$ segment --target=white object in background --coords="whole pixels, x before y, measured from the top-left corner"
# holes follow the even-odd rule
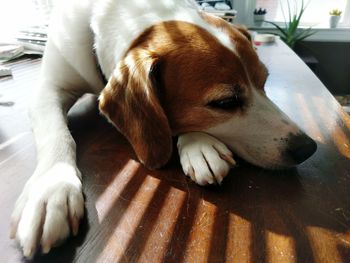
[[[254,38],[254,42],[263,43],[270,43],[275,42],[275,35],[269,34],[256,34]]]
[[[230,6],[227,5],[227,4],[220,2],[218,3],[216,3],[214,7],[216,10],[231,10]]]
[[[341,16],[339,16],[331,15],[329,20],[330,26],[330,28],[336,28],[340,20]]]
[[[204,7],[203,6],[203,10],[207,11],[214,10],[215,12],[215,8],[213,6],[209,5]]]
[[[12,74],[12,70],[10,68],[0,65],[0,77],[5,76],[11,76]]]
[[[17,56],[24,51],[24,47],[20,45],[6,44],[0,44],[0,59],[9,59],[13,58]]]
[[[43,54],[45,48],[46,47],[40,44],[36,44],[35,42],[30,42],[30,41],[28,42],[20,42],[23,47],[25,48],[24,53],[28,54],[32,54],[30,52],[33,51],[37,52],[39,54]],[[29,51],[28,53],[27,50]]]
[[[44,49],[47,41],[47,26],[30,26],[20,31],[16,36],[17,42],[22,45],[25,49],[25,53],[27,54],[27,51],[34,52],[41,54],[43,54]]]

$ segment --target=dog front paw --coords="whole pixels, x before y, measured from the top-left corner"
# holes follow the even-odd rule
[[[235,161],[232,157],[232,153],[225,145],[215,138],[205,133],[197,132],[191,132],[179,136],[177,145],[180,157],[180,161],[185,174],[191,177],[191,179],[200,185],[204,185],[217,183],[221,184],[224,177],[228,174],[230,167],[235,165]]]
[[[48,253],[53,246],[57,245],[68,237],[71,231],[75,236],[78,232],[79,222],[84,213],[84,201],[82,193],[82,185],[80,179],[80,172],[73,166],[64,163],[60,163],[55,165],[45,173],[38,176],[33,176],[27,183],[22,193],[16,203],[11,219],[10,237],[15,238],[23,250],[23,255],[28,258],[31,258],[41,245],[43,253]]]

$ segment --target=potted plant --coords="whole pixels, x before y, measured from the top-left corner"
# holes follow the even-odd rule
[[[334,9],[329,12],[330,16],[330,21],[329,19],[330,24],[330,28],[336,28],[338,24],[341,17],[342,11],[341,11],[338,9]]]
[[[307,6],[305,5],[303,0],[301,2],[300,8],[291,8],[289,0],[287,0],[288,10],[288,16],[285,16],[282,8],[283,14],[285,18],[287,17],[284,22],[284,26],[279,25],[274,22],[268,21],[264,21],[271,24],[276,27],[279,33],[278,34],[283,41],[289,46],[294,49],[296,43],[314,34],[316,32],[310,27],[304,29],[298,28],[302,16]]]
[[[261,24],[265,19],[265,16],[267,12],[266,9],[258,8],[260,9],[255,9],[254,12],[254,22],[257,23]]]

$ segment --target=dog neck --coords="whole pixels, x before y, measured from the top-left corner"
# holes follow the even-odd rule
[[[91,27],[95,36],[95,41],[94,46],[96,50],[97,59],[105,79],[109,79],[117,64],[129,48],[132,42],[136,39],[148,28],[156,24],[171,20],[177,20],[192,23],[207,29],[218,38],[222,42],[230,42],[224,38],[224,34],[211,25],[204,21],[194,3],[190,0],[171,0],[163,1],[153,0],[145,1],[129,0],[134,2],[134,4],[123,5],[118,1],[107,1],[103,4],[97,5],[94,9],[91,23]]]

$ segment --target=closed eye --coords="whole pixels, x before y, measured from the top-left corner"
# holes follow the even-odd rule
[[[225,110],[232,110],[239,109],[243,108],[244,104],[244,103],[243,99],[242,99],[237,96],[234,96],[230,97],[218,100],[214,100],[207,104],[210,106],[210,107]]]

